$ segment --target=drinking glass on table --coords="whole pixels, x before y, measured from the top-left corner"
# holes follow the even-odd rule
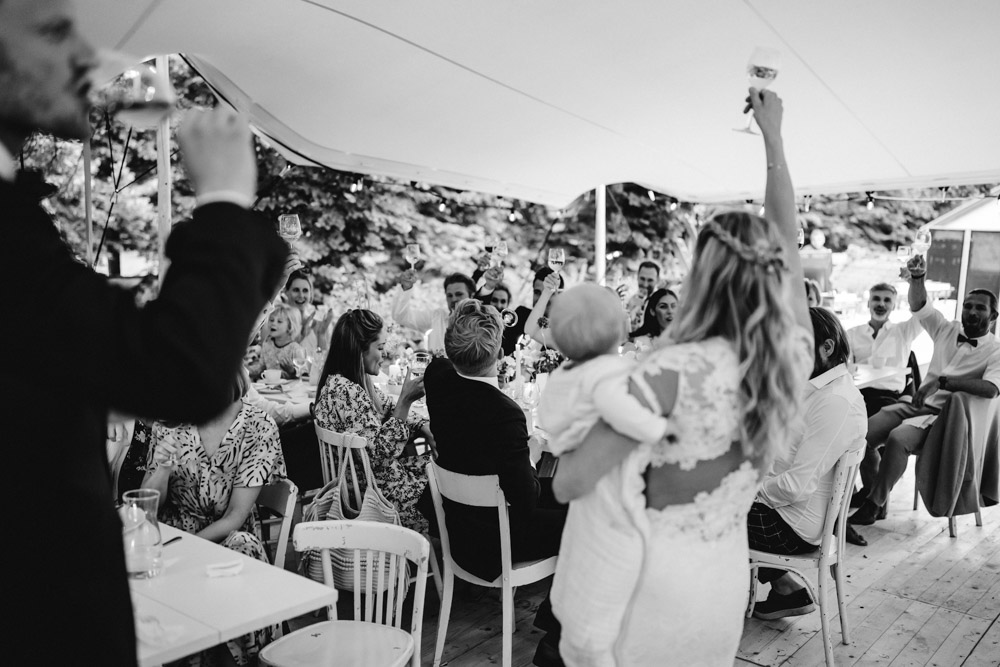
[[[162,567],[162,542],[157,517],[160,494],[156,489],[143,489],[126,491],[123,495],[123,504],[119,511],[123,528],[123,541],[127,573],[129,577],[143,579],[158,576]]]
[[[781,52],[775,49],[766,47],[757,47],[751,55],[746,68],[750,86],[760,91],[769,87],[776,77],[781,66]],[[733,128],[734,131],[750,134],[759,134],[752,129],[753,115],[752,111],[748,110],[746,123],[745,127]]]
[[[308,356],[307,352],[300,348],[293,353],[292,362],[293,366],[295,369],[297,378],[301,378],[305,370],[311,366],[312,361]]]

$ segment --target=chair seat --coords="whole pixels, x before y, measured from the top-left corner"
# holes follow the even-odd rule
[[[322,622],[305,627],[270,644],[262,650],[259,657],[261,664],[277,667],[354,666],[372,666],[385,667],[405,665],[412,655],[414,648],[413,636],[401,629],[360,621],[339,620]]]

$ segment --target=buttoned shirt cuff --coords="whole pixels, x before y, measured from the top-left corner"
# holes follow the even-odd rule
[[[234,204],[244,208],[249,209],[253,203],[253,197],[249,196],[242,192],[231,190],[218,190],[196,195],[196,206],[198,207],[213,203],[217,203],[221,202]]]

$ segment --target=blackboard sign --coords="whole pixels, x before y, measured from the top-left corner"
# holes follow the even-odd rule
[[[948,283],[957,290],[960,282],[964,231],[932,230],[932,243],[927,255],[927,279]]]

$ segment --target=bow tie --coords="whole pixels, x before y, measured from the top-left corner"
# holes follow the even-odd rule
[[[968,338],[960,333],[957,338],[957,344],[967,343],[972,347],[977,347],[978,343],[978,340]]]
[[[21,194],[34,201],[39,201],[52,195],[58,190],[57,186],[51,184],[45,181],[42,172],[37,170],[21,170],[16,175],[14,184]]]

